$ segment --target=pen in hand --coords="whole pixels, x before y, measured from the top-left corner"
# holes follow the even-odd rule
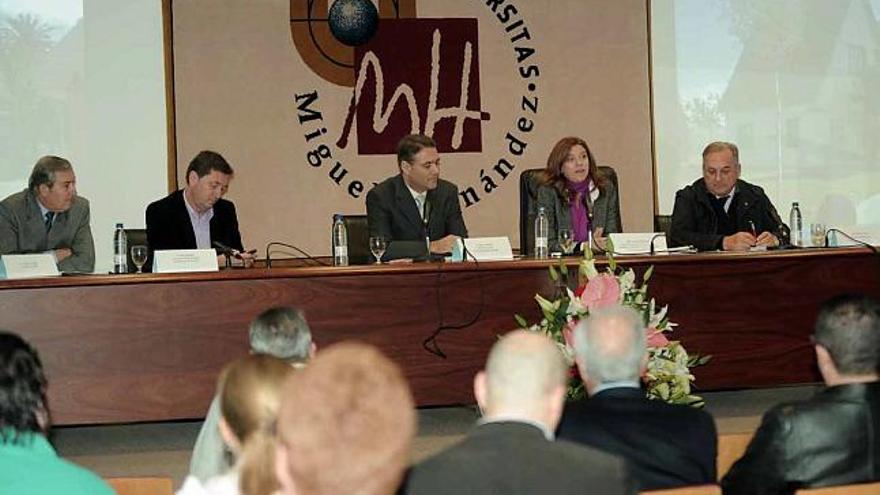
[[[750,226],[751,232],[755,240],[756,243],[757,241],[758,236],[755,225],[753,221],[749,220],[749,224]]]

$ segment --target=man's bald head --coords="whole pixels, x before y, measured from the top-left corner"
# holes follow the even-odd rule
[[[556,397],[561,389],[564,393],[566,382],[566,366],[560,350],[548,337],[542,334],[517,329],[505,335],[495,344],[490,352],[483,375],[485,384],[484,400],[481,404],[487,415],[524,416],[545,415],[548,401],[561,403],[562,397]]]

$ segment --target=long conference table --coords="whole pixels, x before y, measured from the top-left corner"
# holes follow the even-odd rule
[[[498,336],[516,327],[513,315],[518,313],[535,323],[540,317],[534,294],[552,295],[558,289],[548,276],[548,266],[559,261],[522,259],[514,261],[473,263],[425,263],[375,266],[255,268],[193,274],[100,275],[0,281],[0,328],[21,334],[39,349],[49,380],[49,401],[55,425],[176,420],[203,416],[213,394],[217,375],[225,363],[248,352],[248,321],[270,306],[291,305],[304,309],[319,348],[350,338],[377,345],[403,367],[419,407],[472,403],[472,379]],[[823,300],[843,292],[860,292],[880,298],[880,259],[866,248],[837,248],[737,254],[731,253],[617,257],[618,264],[634,268],[641,275],[648,266],[655,265],[649,293],[661,304],[669,304],[669,318],[679,325],[672,335],[690,351],[714,356],[709,364],[695,369],[697,391],[764,387],[820,382],[809,339],[818,309]],[[445,358],[428,351],[423,344],[441,326],[455,327],[440,332],[435,341]],[[564,262],[574,268],[580,260],[571,257]]]

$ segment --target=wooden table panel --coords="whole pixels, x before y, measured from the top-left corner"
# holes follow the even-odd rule
[[[533,295],[555,290],[547,277],[548,261],[522,260],[516,262],[394,265],[338,268],[316,267],[234,270],[205,274],[94,276],[0,282],[0,327],[22,334],[39,349],[50,380],[50,405],[56,425],[164,420],[202,417],[213,393],[217,374],[224,363],[248,352],[247,329],[250,320],[269,306],[292,305],[304,309],[319,348],[344,339],[357,339],[377,345],[403,366],[419,406],[472,403],[471,381],[497,336],[515,327],[514,312],[534,321],[540,316]],[[770,253],[635,257],[617,260],[642,272],[650,264],[656,265],[650,293],[661,303],[670,305],[670,318],[681,325],[673,335],[690,350],[715,355],[712,363],[697,370],[697,383],[701,390],[814,382],[819,380],[808,339],[820,302],[845,290],[865,292],[880,298],[880,262],[864,248]],[[464,328],[445,330],[436,340],[446,359],[425,351],[421,343],[441,325],[462,325],[473,322]]]

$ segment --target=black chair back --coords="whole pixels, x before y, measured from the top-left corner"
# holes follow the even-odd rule
[[[343,215],[343,221],[346,227],[348,246],[348,250],[349,264],[356,265],[362,265],[369,264],[375,261],[370,249],[369,242],[369,231],[367,219],[367,215]]]
[[[654,215],[654,232],[660,232],[665,233],[668,241],[670,231],[671,223],[671,215]]]
[[[541,175],[544,168],[525,169],[520,176],[520,188],[519,192],[520,208],[520,254],[527,255],[534,253],[534,222],[537,211],[536,207],[537,191],[540,185]],[[609,179],[619,194],[618,176],[612,166],[598,166],[599,172]],[[623,230],[621,221],[621,231]]]
[[[131,248],[134,246],[141,245],[148,246],[147,240],[146,229],[125,229],[127,244],[127,251],[126,255],[127,261],[127,269],[128,273],[135,273],[137,269],[131,256]]]

